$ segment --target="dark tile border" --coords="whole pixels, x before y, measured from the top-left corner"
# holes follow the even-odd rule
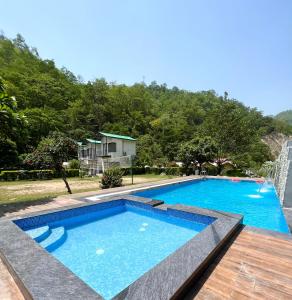
[[[217,219],[200,233],[139,278],[114,298],[118,299],[168,299],[179,296],[189,281],[196,276],[208,262],[218,248],[222,246],[232,233],[238,229],[242,221],[242,216],[180,205],[173,206],[164,204],[153,207],[152,199],[144,198],[131,195],[120,196],[103,198],[96,203],[85,203],[59,209],[49,210],[39,213],[35,213],[15,218],[0,219],[0,252],[21,290],[28,299],[40,299],[44,300],[59,299],[65,300],[78,299],[87,300],[103,298],[61,263],[35,242],[12,221],[16,220],[39,216],[61,211],[62,212],[82,207],[90,209],[103,203],[124,200],[145,205],[155,211],[177,215],[183,214],[185,218],[200,214],[202,218],[211,217]]]

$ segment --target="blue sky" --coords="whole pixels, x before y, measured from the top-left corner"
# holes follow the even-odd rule
[[[59,67],[63,66],[83,77],[85,81],[101,77],[120,83],[132,84],[143,80],[147,83],[153,81],[193,91],[214,89],[219,95],[228,90],[229,96],[244,102],[247,106],[257,107],[266,114],[275,114],[283,110],[292,109],[292,0],[286,0],[148,0],[78,0],[22,1],[8,0],[0,0],[1,14],[0,27],[9,38],[14,37],[18,33],[22,34],[29,45],[37,47],[41,57],[53,59]]]

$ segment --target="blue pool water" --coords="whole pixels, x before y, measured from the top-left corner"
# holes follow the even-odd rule
[[[185,183],[171,185],[155,189],[136,192],[135,195],[154,199],[161,200],[168,204],[181,204],[198,207],[217,210],[234,213],[238,213],[244,215],[243,223],[248,225],[280,232],[285,233],[290,232],[285,219],[278,199],[274,188],[272,184],[262,183],[260,184],[253,181],[248,181],[232,182],[231,180],[207,179],[205,180],[198,180]]]
[[[175,217],[167,212],[158,213],[156,209],[148,209],[126,204],[93,212],[59,220],[34,228],[30,228],[25,231],[37,241],[55,257],[79,277],[106,299],[110,299],[137,279],[204,229],[207,225],[191,220]]]

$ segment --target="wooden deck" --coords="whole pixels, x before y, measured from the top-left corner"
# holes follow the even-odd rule
[[[186,299],[206,300],[229,299],[278,299],[292,299],[292,240],[288,241],[283,239],[244,230],[237,236],[233,239],[214,262],[206,271],[198,282],[194,284]]]
[[[23,300],[25,299],[18,287],[13,278],[4,264],[0,257],[0,299],[3,300]]]

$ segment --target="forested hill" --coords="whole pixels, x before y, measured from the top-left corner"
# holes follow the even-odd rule
[[[216,143],[220,144],[225,155],[246,164],[257,164],[270,158],[268,149],[260,140],[262,136],[273,132],[292,133],[291,127],[284,122],[268,117],[264,117],[257,109],[247,107],[235,100],[229,99],[227,93],[223,96],[219,96],[213,91],[189,92],[176,87],[168,88],[165,83],[161,85],[154,82],[148,85],[144,83],[138,83],[131,86],[120,84],[109,83],[104,79],[98,79],[94,81],[85,83],[81,81],[71,72],[65,68],[58,69],[53,61],[40,58],[36,49],[29,47],[21,36],[17,35],[13,41],[3,36],[0,37],[0,74],[8,94],[16,97],[19,113],[25,115],[26,121],[21,127],[11,128],[11,132],[2,133],[0,137],[1,151],[0,156],[7,156],[1,166],[15,163],[15,156],[30,152],[34,149],[42,138],[52,131],[60,131],[77,140],[87,137],[95,137],[100,130],[121,134],[129,135],[138,138],[139,159],[141,163],[164,163],[175,159],[180,144],[195,137],[210,136]]]
[[[292,110],[286,110],[288,111],[284,111],[276,115],[275,118],[282,121],[285,121],[291,125],[292,125]]]

